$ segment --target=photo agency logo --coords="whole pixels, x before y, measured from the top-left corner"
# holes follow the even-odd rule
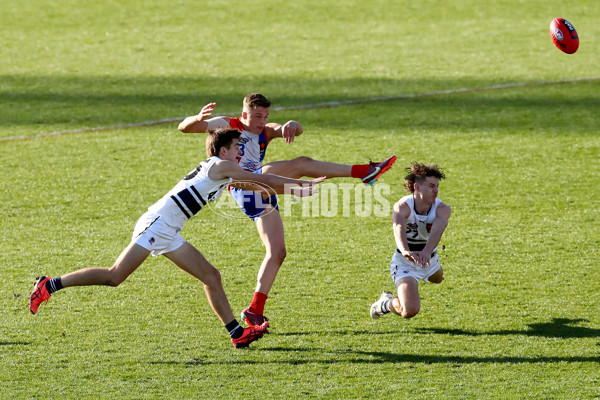
[[[370,217],[389,217],[393,207],[387,198],[391,192],[391,187],[383,182],[371,187],[363,184],[339,183],[321,183],[315,187],[315,193],[308,197],[308,187],[301,188],[295,185],[286,185],[283,195],[274,196],[274,189],[258,182],[243,182],[246,186],[250,185],[256,189],[261,187],[263,191],[254,191],[242,190],[231,187],[228,193],[224,193],[214,202],[209,204],[210,209],[220,215],[228,218],[243,219],[249,216],[257,216],[264,212],[274,212],[277,208],[282,216],[291,217],[349,217],[353,216],[365,218]],[[243,207],[243,213],[239,209]]]
[[[277,204],[276,192],[274,188],[262,183],[254,181],[236,181],[236,187],[229,186],[228,193],[224,193],[218,197],[215,201],[208,203],[209,208],[221,216],[228,218],[239,219],[243,219],[260,215],[264,212],[272,212],[276,210]]]

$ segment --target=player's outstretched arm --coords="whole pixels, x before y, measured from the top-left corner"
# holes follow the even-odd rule
[[[275,123],[271,123],[267,124],[267,128],[272,130],[268,133],[269,137],[274,138],[282,137],[288,143],[292,143],[295,137],[300,135],[303,133],[303,129],[302,125],[298,121],[291,120],[286,123],[282,125]]]
[[[217,103],[209,103],[203,107],[199,114],[187,117],[179,124],[178,128],[181,132],[188,133],[205,133],[211,130],[222,127],[227,127],[230,123],[226,117],[217,117],[209,119],[216,104]]]
[[[310,196],[318,192],[315,186],[326,178],[322,177],[312,180],[294,179],[271,174],[257,174],[243,170],[236,162],[223,160],[216,163],[209,172],[209,177],[214,180],[230,178],[233,178],[232,186],[248,190],[266,193],[270,195],[275,194],[290,193],[300,197]]]

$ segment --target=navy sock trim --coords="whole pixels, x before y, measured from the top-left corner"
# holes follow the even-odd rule
[[[389,307],[390,300],[387,300],[387,301],[383,303],[382,307],[382,311],[385,313],[389,313],[390,312]]]
[[[232,339],[236,339],[242,336],[244,330],[236,319],[225,325],[225,327],[227,330]]]
[[[46,282],[46,289],[48,290],[49,294],[51,294],[59,290],[63,289],[63,287],[61,277],[57,277],[59,278],[50,279],[50,280]]]

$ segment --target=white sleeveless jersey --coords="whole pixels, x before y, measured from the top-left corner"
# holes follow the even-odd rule
[[[409,206],[411,211],[407,219],[407,226],[406,230],[408,246],[411,251],[419,251],[424,248],[429,238],[432,225],[436,217],[436,212],[437,208],[442,202],[441,200],[436,198],[435,202],[432,206],[427,215],[420,215],[416,213],[413,195],[409,195],[400,199]],[[433,252],[437,251],[436,247]]]
[[[197,168],[194,169],[171,190],[157,202],[148,208],[148,212],[160,216],[163,221],[169,225],[176,228],[181,229],[186,221],[201,210],[207,203],[218,199],[224,189],[231,183],[232,179],[230,178],[218,180],[213,180],[208,177],[208,172],[215,162],[221,160],[217,157],[210,157],[208,160],[200,162]]]

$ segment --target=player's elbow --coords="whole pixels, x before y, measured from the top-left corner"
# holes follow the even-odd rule
[[[186,123],[184,121],[180,123],[178,127],[178,130],[184,133],[191,133],[190,125]]]

